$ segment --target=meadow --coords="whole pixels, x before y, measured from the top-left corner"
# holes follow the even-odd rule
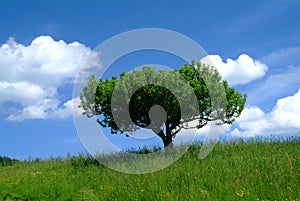
[[[69,155],[65,157],[42,160],[13,161],[0,163],[0,200],[59,200],[63,201],[80,200],[138,200],[224,200],[283,201],[300,201],[300,142],[298,138],[290,140],[282,141],[235,141],[217,145],[209,155],[202,160],[198,160],[200,145],[194,145],[177,161],[172,165],[158,172],[137,175],[121,173],[110,169],[101,164],[90,156],[81,154],[74,156]]]

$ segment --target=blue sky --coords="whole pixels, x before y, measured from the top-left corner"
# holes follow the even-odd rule
[[[63,155],[69,152],[85,151],[77,135],[70,111],[70,101],[72,97],[73,79],[87,56],[100,44],[111,37],[129,30],[143,28],[160,28],[172,30],[188,36],[203,47],[231,85],[239,90],[248,94],[247,106],[243,114],[231,128],[225,127],[223,132],[230,135],[245,136],[276,134],[300,134],[300,91],[300,30],[299,26],[300,16],[300,1],[293,0],[269,1],[222,1],[218,0],[206,1],[69,1],[43,1],[31,0],[27,1],[5,0],[0,2],[0,42],[1,46],[0,61],[0,154],[21,159],[32,157],[44,157]],[[125,66],[129,68],[147,63],[156,63],[178,67],[183,64],[180,59],[147,51],[124,57],[116,62],[113,67]],[[118,144],[126,143],[127,139],[118,137],[111,139]],[[112,74],[119,70],[112,70]],[[39,52],[43,47],[45,51]]]

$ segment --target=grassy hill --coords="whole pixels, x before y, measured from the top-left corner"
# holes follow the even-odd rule
[[[127,174],[114,171],[102,165],[91,157],[82,155],[51,159],[42,161],[28,161],[8,163],[0,167],[0,200],[87,200],[91,201],[96,200],[220,200],[254,200],[285,201],[300,200],[300,148],[299,139],[284,142],[273,141],[269,142],[234,142],[217,145],[208,157],[202,160],[198,159],[199,146],[192,146],[186,154],[170,167],[154,173],[138,175]]]

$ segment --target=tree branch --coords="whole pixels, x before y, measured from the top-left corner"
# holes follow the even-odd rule
[[[207,124],[200,125],[200,124],[196,126],[192,127],[184,127],[183,124],[183,122],[180,126],[176,126],[179,127],[177,131],[176,129],[176,131],[172,133],[172,137],[176,135],[177,133],[181,131],[181,129],[198,129],[203,127]],[[200,119],[198,118],[193,118],[193,120]],[[185,121],[185,123],[188,122],[190,121]],[[172,130],[176,128],[177,127],[173,128]]]
[[[181,122],[181,124],[190,122],[191,121],[198,120],[213,121],[221,119],[219,118],[215,118],[201,117],[194,117],[192,118]]]
[[[183,127],[179,127],[179,129],[170,135],[172,136],[172,137],[176,135]]]

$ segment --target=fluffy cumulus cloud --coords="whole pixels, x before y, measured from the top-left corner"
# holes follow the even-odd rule
[[[0,107],[4,107],[3,105],[8,102],[12,104],[18,108],[11,110],[16,112],[8,114],[7,120],[20,121],[28,119],[68,118],[72,112],[71,102],[75,101],[77,104],[79,100],[67,100],[62,103],[59,99],[58,89],[66,84],[72,83],[76,75],[88,57],[90,59],[89,63],[93,65],[100,65],[99,56],[89,48],[84,45],[77,42],[73,42],[68,44],[62,40],[56,41],[51,36],[42,36],[35,38],[28,47],[18,43],[11,37],[6,43],[1,45],[0,50],[0,66],[1,70],[0,79]]]
[[[273,108],[271,112],[267,113],[255,106],[250,106],[245,108],[240,116],[236,122],[237,127],[231,133],[238,136],[250,136],[272,134],[299,134],[300,128],[300,88],[298,92],[291,96],[286,97],[281,99],[278,99],[276,104]]]
[[[80,99],[79,98],[75,98],[67,101],[61,106],[59,106],[60,102],[56,99],[49,99],[45,98],[47,99],[43,99],[36,104],[33,104],[25,107],[16,114],[10,114],[7,118],[7,120],[14,121],[22,121],[26,119],[57,119],[57,118],[61,119],[65,119],[71,116],[72,112],[77,116],[82,114],[82,113],[81,109],[77,107],[80,103]]]
[[[219,55],[209,55],[205,57],[200,61],[204,63],[215,66],[224,79],[228,81],[230,85],[245,84],[257,79],[263,77],[268,69],[268,66],[260,61],[259,60],[255,60],[249,56],[245,54],[241,54],[238,58],[234,60],[229,58],[224,63],[222,59]]]

